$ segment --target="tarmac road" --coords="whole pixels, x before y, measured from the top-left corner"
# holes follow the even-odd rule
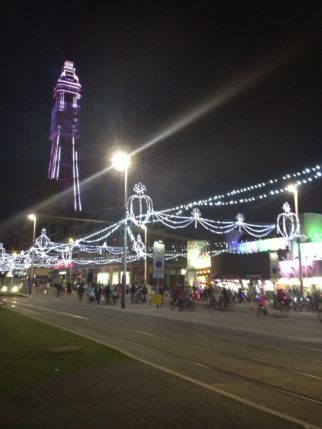
[[[224,407],[229,404],[232,414],[238,416],[240,407],[245,407],[251,418],[260,415],[268,428],[270,419],[280,419],[280,428],[295,427],[321,427],[322,415],[322,325],[313,313],[291,313],[285,318],[273,313],[266,317],[259,317],[244,306],[237,306],[223,313],[199,307],[195,312],[170,311],[168,307],[157,308],[148,304],[127,304],[123,310],[118,306],[83,302],[79,303],[76,296],[60,298],[48,295],[33,295],[8,300],[8,305],[14,305],[15,310],[118,349],[177,380],[182,380],[205,391]]]

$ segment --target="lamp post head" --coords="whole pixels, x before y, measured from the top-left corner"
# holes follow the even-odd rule
[[[119,171],[126,171],[128,168],[130,164],[130,157],[124,152],[120,151],[116,153],[115,153],[112,158],[112,164],[115,169]]]
[[[288,191],[295,194],[297,191],[297,185],[293,184],[291,184],[286,188],[287,190]]]
[[[34,214],[29,214],[28,217],[29,220],[35,221],[36,219],[36,215]]]

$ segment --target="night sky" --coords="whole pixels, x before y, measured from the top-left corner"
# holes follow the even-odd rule
[[[129,194],[136,182],[143,182],[154,202],[155,209],[167,208],[305,168],[322,163],[321,142],[322,128],[321,21],[317,2],[212,2],[219,5],[206,6],[207,2],[198,2],[190,6],[166,6],[157,2],[106,2],[100,7],[92,1],[30,2],[1,1],[1,73],[0,87],[1,155],[0,162],[1,188],[1,222],[21,212],[22,216],[43,198],[43,185],[46,180],[51,146],[49,135],[53,91],[65,60],[73,61],[82,86],[81,135],[79,146],[79,165],[81,181],[107,167],[114,149],[120,146],[131,153],[144,145],[148,147],[133,157],[129,178]],[[123,182],[119,173],[109,171],[81,189],[84,210],[94,218],[108,218],[122,204]],[[249,221],[253,219],[274,222],[285,197],[253,206],[214,211],[212,218],[230,219],[241,209]],[[300,191],[300,211],[322,211],[322,179]],[[148,146],[153,139],[157,144]]]

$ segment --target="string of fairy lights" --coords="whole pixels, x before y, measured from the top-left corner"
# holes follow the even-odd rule
[[[195,220],[195,215],[188,216],[176,221],[175,216],[179,216],[184,212],[192,209],[198,206],[204,206],[211,207],[239,205],[250,203],[272,197],[282,193],[289,193],[288,188],[290,181],[295,180],[294,184],[300,187],[322,178],[322,165],[319,164],[300,171],[285,174],[279,178],[270,179],[259,183],[230,191],[225,194],[216,195],[205,199],[192,202],[172,208],[159,211],[152,211],[150,197],[144,195],[145,186],[141,184],[135,186],[134,190],[137,194],[134,198],[130,198],[129,203],[129,216],[134,223],[139,226],[145,223],[150,223],[151,217],[165,224],[165,226],[175,229],[184,228],[192,224]],[[120,222],[95,232],[83,238],[82,242],[93,243],[106,239],[119,229],[124,222],[122,219]],[[237,199],[233,197],[247,193],[253,193],[266,188],[266,191],[255,195],[247,195]],[[134,202],[141,202],[139,205],[139,214],[134,217]],[[146,213],[149,213],[145,219],[142,213],[142,201],[146,206]],[[200,218],[200,224],[207,229],[208,224],[207,220]],[[277,187],[280,182],[283,182],[283,186]],[[211,232],[212,228],[209,224],[209,231]],[[215,233],[220,233],[218,227]],[[169,214],[175,212],[172,216]],[[263,230],[263,236],[266,236]],[[250,226],[249,231],[253,228]]]
[[[199,206],[225,206],[240,205],[266,199],[288,191],[288,186],[290,182],[299,187],[313,182],[322,178],[322,165],[318,164],[309,168],[305,168],[304,170],[291,173],[287,173],[282,176],[237,189],[235,189],[223,194],[218,194],[204,199],[198,200],[174,207],[163,210],[162,213],[169,213],[174,212],[177,214],[181,214],[185,211],[190,210],[194,207]]]
[[[128,223],[129,219],[137,227],[143,227],[153,223],[160,223],[173,230],[188,228],[189,226],[200,227],[215,235],[223,235],[233,231],[243,232],[258,239],[268,236],[275,230],[279,234],[290,240],[294,239],[299,230],[299,220],[287,205],[283,206],[284,212],[277,217],[277,224],[254,224],[246,222],[242,214],[238,213],[234,221],[223,221],[204,218],[198,206],[223,206],[250,203],[260,199],[268,198],[288,191],[288,183],[296,178],[295,186],[303,186],[321,178],[321,165],[316,165],[298,172],[288,173],[279,178],[275,178],[219,195],[215,195],[206,199],[192,202],[169,209],[158,211],[153,210],[153,200],[145,194],[146,188],[142,183],[136,184],[133,189],[135,194],[130,197],[127,204],[128,212],[126,222],[130,245],[127,250],[127,259],[129,263],[145,258],[153,258],[153,253],[142,241],[139,233],[136,238]],[[0,242],[0,271],[20,271],[28,269],[31,265],[35,267],[59,268],[74,265],[101,265],[121,263],[123,259],[123,246],[110,246],[106,244],[108,238],[119,233],[125,222],[125,218],[114,224],[77,239],[71,243],[58,243],[52,242],[43,228],[40,235],[35,241],[35,246],[28,250],[19,252],[7,253]],[[210,256],[225,252],[232,253],[238,252],[238,247],[231,243],[221,242],[215,242],[210,252]],[[187,249],[181,248],[180,250],[172,249],[166,251],[165,260],[187,258]],[[183,213],[189,209],[190,213],[184,216]]]

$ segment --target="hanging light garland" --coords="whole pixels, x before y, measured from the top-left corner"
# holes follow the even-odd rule
[[[175,215],[181,215],[184,211],[195,208],[195,206],[224,206],[239,205],[269,198],[288,191],[287,181],[296,179],[296,186],[303,186],[316,180],[321,179],[322,175],[321,171],[322,165],[316,165],[297,172],[284,174],[281,178],[275,178],[228,192],[225,194],[216,195],[207,199],[192,202],[172,208],[163,210],[156,212],[152,211],[153,204],[146,204],[147,209],[144,215],[142,209],[140,214],[134,214],[134,208],[131,212],[130,218],[132,222],[137,224],[142,225],[150,220],[151,216],[157,214],[160,218],[167,213],[175,212]],[[99,242],[108,237],[120,228],[124,221],[123,220],[113,225],[96,232],[80,240],[89,243]],[[176,223],[175,219],[168,218],[168,226],[173,229],[178,228],[183,228],[191,224],[187,219],[180,222]],[[232,198],[244,193],[254,192],[269,187],[266,192],[237,199]],[[282,187],[273,187],[281,181],[287,184]],[[141,220],[141,216],[148,216],[145,222]],[[251,227],[247,230],[245,225],[245,231],[252,231]],[[143,184],[138,185],[144,187],[143,191],[147,190]],[[205,220],[204,224],[207,228],[207,223]]]
[[[159,222],[172,229],[182,229],[194,224],[195,229],[199,226],[214,234],[226,234],[234,230],[242,231],[257,238],[261,238],[268,235],[275,229],[275,225],[263,225],[246,223],[243,215],[239,212],[235,221],[220,221],[203,218],[198,206],[214,206],[240,204],[266,198],[287,191],[287,187],[272,188],[279,182],[297,178],[296,185],[301,186],[321,178],[321,166],[317,165],[299,172],[285,175],[280,179],[274,179],[239,189],[220,195],[216,195],[207,199],[194,202],[174,208],[160,211],[154,211],[152,199],[145,194],[146,188],[141,182],[133,188],[136,194],[129,198],[129,219],[137,226],[142,226],[151,222]],[[22,251],[18,254],[7,254],[1,242],[0,245],[0,270],[5,271],[21,270],[28,269],[32,262],[34,267],[54,267],[58,265],[68,266],[71,262],[78,264],[109,264],[122,262],[123,252],[122,247],[112,246],[107,246],[105,241],[102,245],[92,243],[100,243],[120,229],[125,221],[124,219],[112,225],[77,240],[73,244],[57,243],[51,242],[43,228],[40,236],[36,239],[34,248],[27,251]],[[296,215],[290,211],[290,206],[286,202],[283,207],[284,212],[278,216],[276,227],[278,233],[290,240],[297,236],[299,229],[299,221]],[[129,263],[138,260],[145,256],[153,258],[153,254],[148,252],[139,234],[136,240],[128,225],[127,231],[132,241],[132,251],[128,253]],[[216,244],[219,248],[214,250],[213,254],[228,252],[235,252],[235,248],[222,242],[222,245]],[[239,194],[256,192],[264,187],[272,187],[264,193],[234,200],[233,197]],[[186,252],[166,253],[166,258],[171,259],[181,257],[186,257]],[[192,208],[191,216],[183,216],[178,213]],[[170,213],[176,211],[175,215]]]
[[[218,194],[208,198],[192,202],[186,204],[163,210],[162,213],[166,213],[175,212],[176,214],[180,214],[196,206],[224,206],[239,205],[265,199],[275,195],[287,192],[287,185],[278,187],[275,186],[281,182],[286,183],[291,180],[296,180],[295,184],[298,186],[302,186],[322,178],[322,172],[321,174],[322,165],[316,165],[297,172],[284,174],[283,177],[271,179],[241,188],[233,190],[223,194]],[[248,194],[243,197],[235,198],[243,194]],[[263,192],[259,192],[265,188],[269,188]]]
[[[78,242],[84,242],[91,243],[100,242],[106,239],[119,230],[122,225],[124,224],[124,220],[122,220],[110,226],[95,232],[85,237],[79,239]]]
[[[194,223],[195,229],[199,225],[208,231],[215,234],[226,234],[235,230],[244,231],[253,236],[258,238],[263,237],[271,233],[275,229],[275,225],[263,225],[246,223],[243,216],[239,213],[236,217],[237,221],[221,221],[202,218],[199,209],[197,209],[192,211],[191,216],[165,215],[164,213],[156,212],[153,213],[155,219],[168,227],[174,229],[185,228]]]

